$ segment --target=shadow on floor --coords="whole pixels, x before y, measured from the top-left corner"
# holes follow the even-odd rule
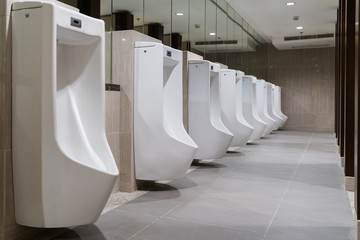
[[[98,227],[93,224],[89,224],[89,225],[78,227],[74,230],[70,229],[66,232],[52,239],[53,240],[69,240],[88,239],[105,240],[107,239],[103,234]],[[77,233],[80,232],[82,233]]]
[[[145,191],[169,191],[178,190],[178,189],[170,185],[153,181],[138,181],[138,190]]]
[[[241,152],[235,151],[227,151],[227,154],[234,156],[234,155],[239,156],[245,156],[247,155]]]
[[[211,162],[201,162],[201,160],[195,160],[192,162],[192,166],[195,166],[199,168],[200,169],[217,168],[225,168],[228,167],[222,164]]]

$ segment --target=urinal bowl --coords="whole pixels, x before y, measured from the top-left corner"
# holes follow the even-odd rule
[[[97,220],[107,201],[118,175],[118,170],[106,139],[105,132],[104,53],[104,21],[97,20],[48,2],[32,2],[28,3],[14,2],[12,16],[13,62],[12,66],[13,84],[13,169],[16,223],[33,227],[67,227],[92,223]],[[82,27],[70,25],[74,19],[82,23]],[[37,56],[36,62],[33,57]]]
[[[281,88],[279,86],[275,86],[274,92],[275,104],[275,110],[277,114],[282,120],[282,121],[279,126],[280,127],[282,127],[285,123],[286,122],[288,117],[282,113],[281,108]]]
[[[234,137],[231,143],[230,147],[237,148],[245,145],[249,139],[248,134],[250,130],[246,125],[242,123],[238,117],[236,103],[237,92],[236,91],[236,71],[229,69],[221,69],[220,74],[221,92],[220,90],[221,98],[221,113],[222,119],[226,127],[233,133]]]
[[[278,116],[276,114],[274,108],[274,93],[273,84],[269,83],[267,83],[267,111],[270,117],[275,120],[275,123],[272,130],[277,130],[281,123],[282,123],[282,119]]]
[[[155,180],[174,179],[183,177],[192,162],[197,146],[186,132],[183,125],[182,118],[182,52],[165,46],[161,43],[145,42],[135,42],[135,68],[134,99],[134,137],[135,159],[135,168],[136,178],[142,180]]]
[[[188,77],[189,83],[188,92],[189,130],[189,134],[198,146],[198,149],[194,157],[196,159],[214,159],[221,158],[225,155],[233,137],[232,133],[226,128],[221,119],[220,104],[220,94],[219,96],[220,87],[219,76],[220,66],[205,60],[191,60],[189,63],[189,73]]]
[[[240,71],[237,71],[236,74],[236,113],[237,119],[241,122],[244,127],[242,128],[243,140],[241,146],[245,146],[248,141],[249,141],[250,137],[254,130],[254,129],[248,121],[244,118],[243,103],[243,84],[244,78],[243,80],[244,73]]]
[[[259,117],[257,113],[256,106],[256,99],[255,86],[252,81],[257,79],[253,76],[244,76],[243,79],[243,110],[244,114],[243,115],[245,119],[254,129],[248,141],[252,141],[261,138],[261,135],[266,127],[266,125]]]
[[[268,102],[267,104],[268,99],[267,92],[267,82],[263,80],[261,80],[260,85],[260,90],[262,97],[262,103],[259,107],[259,111],[261,112],[262,118],[267,124],[267,126],[262,135],[262,137],[263,137],[271,133],[277,123],[276,122],[268,113],[267,108]]]

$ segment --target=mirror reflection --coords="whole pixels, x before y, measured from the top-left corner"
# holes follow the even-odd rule
[[[233,52],[256,51],[256,46],[261,43],[265,42],[257,32],[224,0],[101,0],[101,19],[105,21],[106,35],[106,81],[111,82],[111,31],[134,30],[161,40],[164,44],[180,50],[187,50],[200,55],[209,60],[222,63],[226,65],[228,61],[228,53]],[[75,7],[77,0],[64,0],[64,2],[71,2]]]

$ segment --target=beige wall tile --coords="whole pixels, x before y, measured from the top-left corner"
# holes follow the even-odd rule
[[[127,92],[121,91],[120,92],[120,132],[125,133],[129,133],[133,132],[133,101],[130,97],[130,96],[125,93]]]
[[[11,7],[12,3],[16,0],[1,0],[0,3],[0,16],[10,16],[11,12]]]
[[[120,171],[120,133],[108,133],[106,136],[111,150],[113,155],[119,171]],[[119,178],[118,178],[115,184],[112,192],[118,192],[119,190]]]
[[[5,193],[4,195],[5,187],[5,151],[1,150],[0,151],[0,240],[4,240],[3,236],[4,230],[4,226],[5,220],[4,222],[5,214]]]
[[[106,104],[106,133],[111,133],[120,132],[120,120],[121,122],[120,113],[120,91],[107,91],[105,92]]]
[[[7,25],[9,21],[9,17],[0,17],[0,23],[2,27],[0,30],[1,31],[0,38],[0,97],[0,114],[0,149],[11,149],[11,45],[11,41],[10,37],[6,37],[12,35],[7,33]]]
[[[133,147],[133,133],[120,133],[120,175],[119,173],[120,179],[120,183],[119,185],[120,191],[129,192],[135,191],[136,189],[135,173]]]

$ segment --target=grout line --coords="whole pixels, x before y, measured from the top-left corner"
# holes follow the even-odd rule
[[[118,192],[112,193],[104,209],[101,214],[102,215],[115,209],[116,208],[129,202],[149,192],[149,191],[136,190],[136,191],[131,193],[121,192],[120,191]],[[121,202],[114,202],[111,198],[119,195],[126,195],[122,197],[123,198]],[[199,166],[193,166],[191,165],[187,171],[186,174],[187,174],[199,168]],[[158,181],[155,181],[159,183],[166,184],[172,181],[173,180],[162,180]],[[207,162],[213,162],[214,159],[210,159],[206,160],[202,160],[202,161]]]
[[[289,189],[298,170],[298,169],[302,162],[306,152],[307,152],[308,149],[312,139],[313,139],[314,133],[313,131],[312,134],[303,153],[293,174],[289,182],[287,187],[284,192],[281,198],[273,216],[271,219],[269,224],[263,237],[265,238],[272,224],[274,219],[277,214],[281,204],[283,201],[288,190]]]
[[[192,200],[199,195],[197,194],[193,194],[195,195],[191,197],[188,199],[184,199],[186,200],[182,201],[171,209],[162,215],[158,217],[153,221],[137,232],[130,237],[125,240],[130,240],[132,239],[139,234],[148,228],[153,224],[163,218],[167,215],[173,211],[181,205]],[[220,176],[214,179],[208,183],[208,185],[212,184],[215,181],[221,178],[227,173],[233,170],[235,168],[231,168]],[[208,162],[213,162],[213,159],[209,160],[205,160]],[[200,167],[199,166],[193,169],[194,170]]]

